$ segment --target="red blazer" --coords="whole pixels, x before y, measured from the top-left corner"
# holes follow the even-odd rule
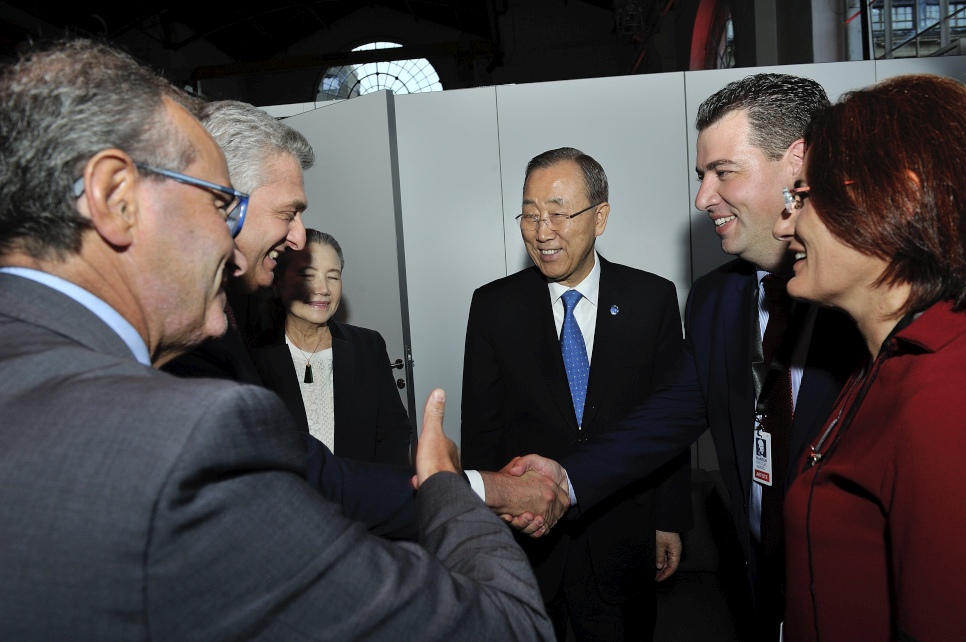
[[[786,496],[787,595],[786,640],[842,640],[966,640],[966,432],[966,314],[954,313],[946,302],[934,305],[890,340],[863,381],[846,386],[830,417],[842,414],[820,450],[825,456],[812,468],[807,452],[800,461],[801,471]],[[865,384],[870,386],[851,422],[845,422],[852,400]]]

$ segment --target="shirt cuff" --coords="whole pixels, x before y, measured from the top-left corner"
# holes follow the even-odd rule
[[[463,470],[464,474],[469,482],[472,489],[485,503],[485,485],[483,481],[482,476],[477,470]]]
[[[563,470],[566,480],[569,494],[569,498],[572,506],[577,506],[577,501],[574,489],[568,474],[565,469]]]

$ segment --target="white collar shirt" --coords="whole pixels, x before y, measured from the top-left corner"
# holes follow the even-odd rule
[[[567,290],[577,290],[582,296],[574,308],[574,315],[584,340],[587,352],[588,363],[592,363],[592,358],[596,326],[600,279],[600,263],[596,250],[593,255],[594,261],[594,266],[588,275],[574,287],[570,288],[557,282],[548,283],[550,300],[552,307],[557,337],[560,338],[565,311],[564,305],[561,297]]]

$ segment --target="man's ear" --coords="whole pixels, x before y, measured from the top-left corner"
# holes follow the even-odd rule
[[[805,143],[803,138],[799,138],[790,145],[786,152],[786,156],[791,166],[792,176],[798,177],[802,172],[804,164],[805,148]]]
[[[127,247],[132,243],[134,229],[138,220],[138,188],[139,174],[133,160],[124,152],[118,149],[107,149],[99,152],[89,159],[83,170],[84,192],[80,197],[78,205],[79,211],[90,219],[93,227],[100,236],[111,245],[117,247]]]
[[[595,209],[595,215],[596,219],[595,228],[595,235],[598,236],[602,235],[606,227],[610,209],[609,202],[605,201]]]

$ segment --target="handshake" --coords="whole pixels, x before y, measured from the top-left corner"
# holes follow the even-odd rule
[[[514,528],[536,539],[546,534],[566,512],[570,505],[569,483],[565,472],[558,462],[536,455],[513,458],[500,472],[480,472],[485,486],[485,500],[487,505]]]
[[[534,538],[544,536],[564,514],[570,506],[568,479],[564,470],[557,462],[535,455],[514,458],[499,472],[480,472],[485,486],[486,504],[513,527]],[[416,473],[411,482],[416,489],[430,476],[441,471],[459,472],[459,455],[455,444],[444,435],[442,428],[446,394],[440,388],[431,392],[424,409],[423,428],[416,454]]]

